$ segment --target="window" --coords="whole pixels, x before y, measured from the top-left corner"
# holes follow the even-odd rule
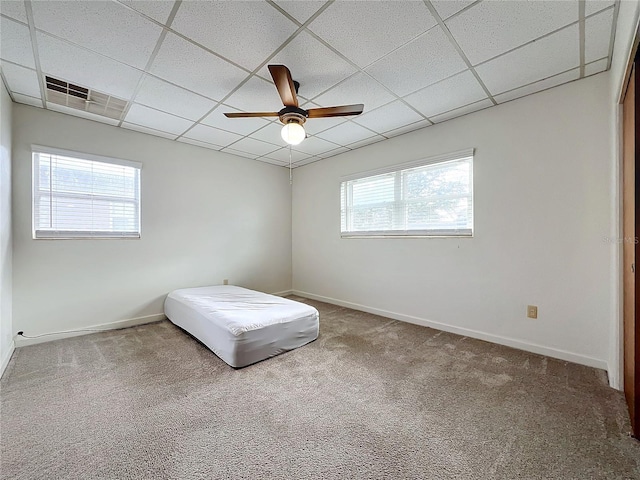
[[[344,178],[341,184],[341,232],[343,237],[366,236],[471,236],[473,232],[473,149],[463,151]]]
[[[47,147],[33,146],[33,238],[140,238],[140,163],[54,149]]]

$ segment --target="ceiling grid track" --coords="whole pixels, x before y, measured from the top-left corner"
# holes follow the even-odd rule
[[[579,78],[583,78],[585,74],[585,14],[586,0],[579,0],[578,4],[579,14],[579,53],[580,57],[579,59],[580,71]]]
[[[0,78],[4,86],[6,91],[10,97],[12,102],[15,102],[15,98],[13,92],[9,89],[9,85],[5,78],[4,73],[1,69],[0,71]]]
[[[163,29],[149,58],[144,68],[143,73],[140,78],[128,103],[127,104],[119,122],[117,127],[121,127],[133,103],[141,88],[145,78],[146,73],[150,70],[153,63],[166,37],[168,30],[172,23],[182,3],[182,0],[176,0],[166,22],[167,28],[163,28]]]
[[[46,91],[43,74],[40,63],[35,26],[32,8],[30,0],[25,0],[25,8],[28,24],[29,32],[32,44],[32,50],[34,58],[40,91],[42,104],[44,109],[47,109],[46,100]]]
[[[615,41],[615,35],[617,22],[619,13],[620,3],[621,0],[615,0],[613,16],[612,23],[611,34],[609,43],[608,58],[606,70],[610,70],[613,56],[613,52]]]

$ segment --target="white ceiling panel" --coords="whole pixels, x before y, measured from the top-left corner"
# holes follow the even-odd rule
[[[180,88],[151,76],[146,75],[136,96],[135,101],[137,103],[148,106],[182,117],[195,121],[199,119],[216,105],[214,101]]]
[[[115,2],[91,1],[87,2],[71,1],[56,1],[52,2],[32,2],[35,27],[76,44],[138,68],[144,68],[162,31],[160,27]]]
[[[578,79],[580,72],[578,68],[562,73],[546,79],[524,86],[496,96],[494,98],[498,103],[502,103],[550,88],[565,83]]]
[[[263,141],[277,145],[282,147],[287,145],[284,141],[281,136],[281,132],[283,125],[279,122],[274,122],[268,124],[259,130],[254,132],[250,136],[255,139]],[[238,119],[237,122],[244,122],[244,119]]]
[[[131,106],[125,118],[126,122],[173,134],[179,135],[189,128],[194,123],[179,117],[137,104]]]
[[[166,24],[170,13],[175,3],[175,0],[118,0],[119,2],[129,6],[139,12],[150,17],[163,24]]]
[[[269,158],[270,157],[261,156],[263,157],[256,158],[256,160],[258,160],[262,162],[274,165],[281,167],[284,167],[285,165],[283,162]],[[294,164],[293,166],[292,164],[292,168],[295,168]],[[288,167],[288,163],[286,166]]]
[[[125,99],[130,99],[134,92],[141,75],[141,71],[107,58],[38,32],[37,39],[41,65],[43,72],[66,81]]]
[[[4,62],[2,64],[2,71],[7,82],[9,90],[14,93],[18,93],[34,97],[40,97],[40,88],[38,78],[36,71],[20,66]]]
[[[338,147],[338,145],[323,139],[316,136],[309,136],[300,144],[294,147],[296,149],[300,151],[310,155],[314,155],[330,150],[334,149]]]
[[[286,148],[281,148],[266,155],[266,157],[288,164],[289,164],[289,147],[284,147]],[[306,159],[311,157],[311,155],[292,149],[291,152],[291,156],[292,164]]]
[[[271,6],[265,2],[235,1],[203,2],[183,2],[175,17],[172,28],[210,49],[252,71],[280,46],[297,28],[295,24]],[[215,25],[212,29],[212,19],[215,19]]]
[[[605,71],[607,68],[608,63],[608,59],[606,58],[585,65],[585,76],[589,76],[595,74]]]
[[[363,127],[352,122],[347,122],[320,133],[316,136],[342,146],[344,146],[376,135],[375,133]]]
[[[176,141],[189,144],[198,146],[209,149],[210,150],[219,150],[223,148],[222,146],[209,143],[185,137],[181,137],[176,140]]]
[[[614,5],[614,0],[586,0],[585,5],[585,15],[590,15],[603,9]]]
[[[399,100],[378,108],[370,112],[354,117],[353,121],[359,124],[379,133],[383,133],[423,119],[423,117],[410,108],[405,104]]]
[[[538,1],[484,1],[447,21],[446,24],[471,63],[475,65],[535,39],[578,20],[578,0],[559,1],[555,0],[540,0]]]
[[[374,109],[395,99],[395,97],[373,79],[363,73],[358,73],[345,81],[337,85],[327,92],[314,99],[314,102],[324,107],[364,103],[364,112]]]
[[[317,161],[321,160],[321,158],[317,157],[309,157],[309,158],[302,160],[301,161],[294,164],[293,167],[294,168],[316,162]]]
[[[327,2],[318,0],[307,0],[303,1],[297,0],[275,0],[276,4],[301,23],[305,22]]]
[[[426,116],[430,117],[486,98],[486,94],[477,81],[474,75],[469,71],[465,71],[455,76],[419,91],[406,97],[406,101]]]
[[[42,99],[28,96],[17,93],[12,93],[13,99],[18,103],[20,103],[33,106],[43,108]]]
[[[193,128],[184,134],[185,137],[216,145],[223,147],[231,144],[242,138],[242,136],[231,132],[199,124],[194,126]]]
[[[220,105],[200,122],[203,124],[243,135],[247,135],[252,133],[268,124],[269,122],[262,118],[253,118],[231,119],[224,116],[224,113],[236,113],[241,111],[225,105]]]
[[[391,53],[366,69],[374,78],[398,95],[403,96],[448,77],[465,70],[467,66],[441,28],[436,27],[417,39]]]
[[[259,156],[248,152],[239,151],[232,148],[223,148],[222,152],[237,156],[238,156],[250,159],[255,159]]]
[[[344,147],[338,147],[338,148],[331,150],[327,151],[317,155],[318,157],[323,158],[328,158],[350,151],[348,148]]]
[[[610,9],[586,19],[585,22],[585,62],[588,63],[608,56],[611,37],[611,33],[613,24],[613,9]]]
[[[357,69],[306,32],[302,32],[269,62],[269,64],[284,64],[290,69],[293,79],[301,84],[299,93],[307,98],[312,98],[353,74]],[[266,65],[259,72],[264,78],[272,79]]]
[[[247,77],[247,73],[231,64],[171,33],[168,33],[150,70],[154,74],[171,82],[215,100],[220,100]]]
[[[0,3],[0,13],[2,14],[18,20],[22,22],[27,23],[27,18],[25,8],[24,1],[20,0],[2,0]]]
[[[122,125],[123,128],[140,132],[173,140],[177,137],[177,135],[161,131],[146,127],[141,126],[126,122],[123,122]]]
[[[419,1],[400,2],[396,1],[340,1],[334,3],[309,25],[310,29],[359,66],[364,67],[413,39],[413,38],[437,24],[424,3]]]
[[[251,138],[246,137],[231,145],[230,147],[234,149],[256,155],[258,156],[267,155],[281,148],[276,145]]]
[[[35,64],[29,28],[22,24],[2,17],[0,20],[0,58],[31,68],[35,68]]]
[[[435,123],[439,123],[474,112],[493,106],[493,103],[489,99],[485,99],[478,102],[458,108],[448,112],[438,115],[431,117],[431,120]]]
[[[47,108],[53,111],[70,115],[114,126],[118,125],[119,121],[106,117],[98,115],[88,112],[52,103],[47,102]]]
[[[361,148],[362,147],[385,140],[386,138],[380,135],[375,135],[369,138],[347,145],[348,148],[353,149]]]
[[[430,121],[426,120],[422,120],[417,122],[412,123],[385,133],[384,135],[389,138],[408,133],[417,130],[433,125]]]
[[[579,45],[578,26],[574,25],[521,48],[476,67],[476,71],[492,94],[498,94],[557,74],[579,66]]]
[[[431,0],[432,4],[442,19],[445,20],[451,16],[475,2],[477,0]]]
[[[282,102],[276,89],[273,82],[269,82],[253,76],[249,81],[244,84],[225,101],[225,104],[230,105],[237,109],[247,112],[277,112],[283,108]]]

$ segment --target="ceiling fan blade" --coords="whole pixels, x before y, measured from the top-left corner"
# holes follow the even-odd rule
[[[308,118],[317,118],[330,117],[343,116],[358,115],[362,113],[364,109],[364,104],[354,104],[352,105],[347,105],[331,107],[319,108],[314,108],[307,110],[308,114]]]
[[[297,98],[295,86],[288,68],[283,65],[267,65],[284,106],[290,106],[297,107],[299,106]]]
[[[279,116],[278,112],[236,112],[232,113],[223,113],[228,118],[238,118],[259,117],[277,117]]]

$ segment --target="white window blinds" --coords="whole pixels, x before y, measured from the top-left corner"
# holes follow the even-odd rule
[[[471,236],[473,232],[473,150],[469,150],[400,166],[390,170],[373,172],[369,175],[346,179],[341,184],[341,236]]]
[[[33,222],[34,238],[140,238],[140,163],[70,152],[33,145]]]

